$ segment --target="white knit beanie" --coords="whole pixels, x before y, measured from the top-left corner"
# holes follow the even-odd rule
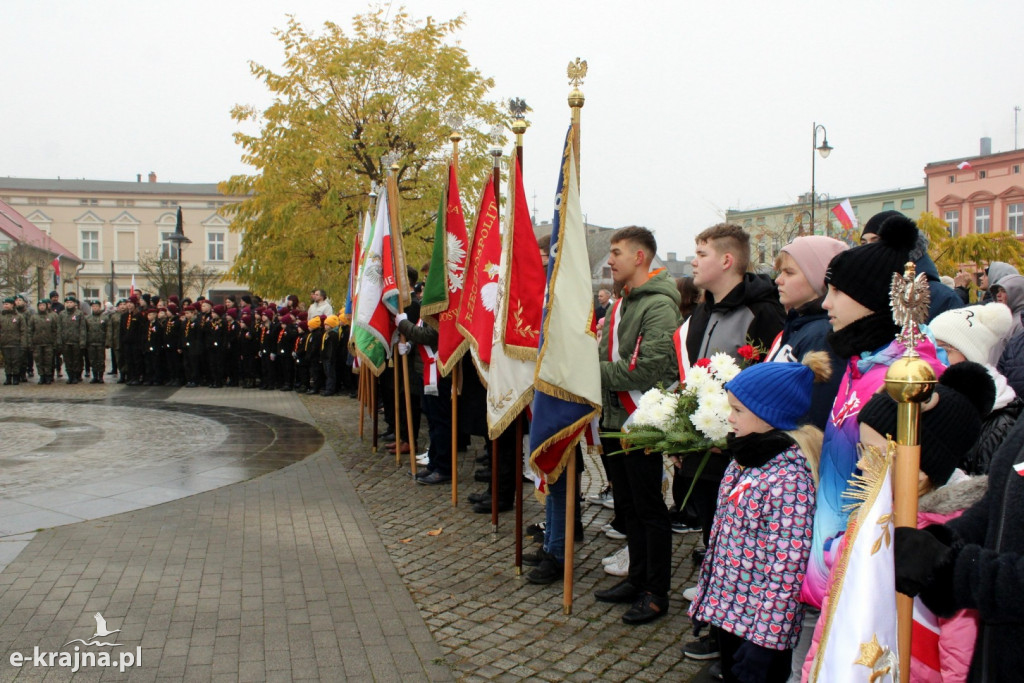
[[[963,354],[967,360],[983,364],[988,363],[991,350],[1005,338],[1012,326],[1012,315],[1009,308],[1003,304],[992,303],[985,305],[975,305],[946,311],[933,319],[928,325],[937,340],[952,346]]]

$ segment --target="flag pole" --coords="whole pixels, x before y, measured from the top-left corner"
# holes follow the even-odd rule
[[[514,558],[515,572],[517,576],[522,575],[523,543],[523,451],[522,446],[524,429],[523,424],[523,414],[519,413],[515,418],[516,440],[515,479],[515,553]],[[520,167],[524,173],[523,156],[523,136],[528,126],[524,116],[528,105],[520,98],[512,98],[509,102],[509,110],[513,117],[512,130],[516,137],[516,152]]]
[[[498,527],[498,440],[500,436],[492,440],[491,465],[491,516],[492,532],[497,533]],[[495,205],[500,213],[500,159],[502,155],[501,143],[503,135],[500,126],[495,126],[491,131],[491,136],[494,146],[491,151],[493,158],[493,168],[492,179],[495,198]],[[506,229],[511,229],[511,226],[506,226]]]
[[[563,603],[564,612],[567,616],[572,613],[573,601],[574,567],[575,522],[577,503],[577,478],[576,455],[575,450],[568,456],[569,460],[565,471],[562,476],[566,476],[566,501]],[[571,109],[571,118],[573,131],[572,136],[578,184],[580,176],[580,130],[581,110],[586,99],[579,87],[587,72],[587,61],[581,61],[578,56],[574,62],[570,62],[567,71],[572,89],[568,96],[568,103]]]
[[[458,404],[459,370],[462,363],[456,363],[450,372],[451,386],[451,423],[450,446],[451,470],[451,498],[452,508],[457,507],[458,493],[458,465],[457,461],[458,443]],[[452,117],[453,129],[450,135],[450,139],[452,143],[452,166],[457,178],[459,159],[459,143],[462,139],[461,132],[461,117]]]
[[[406,270],[405,258],[396,258],[399,253],[404,254],[404,249],[401,244],[402,239],[399,219],[397,175],[399,170],[397,159],[394,159],[389,169],[387,189],[389,196],[388,203],[392,234],[392,248],[394,257],[395,273],[399,293],[398,308],[404,311],[410,302],[410,294]],[[412,417],[408,357],[407,355],[401,355],[402,376],[405,395],[406,418],[410,460],[410,471],[414,478],[417,472]],[[397,425],[400,421],[398,397],[398,364],[396,358],[396,465],[400,465],[401,441],[398,437],[399,431]],[[404,335],[398,335],[403,344],[406,340]]]
[[[905,345],[907,351],[888,368],[885,380],[886,390],[897,403],[897,436],[893,480],[893,505],[895,526],[917,528],[920,459],[921,449],[919,438],[920,405],[931,397],[936,381],[935,371],[916,351],[917,343],[924,338],[919,326],[928,310],[929,294],[927,283],[915,282],[916,269],[914,262],[906,262],[904,275],[894,274],[892,287],[891,304],[896,322],[902,327],[897,339]],[[897,592],[897,608],[899,679],[901,683],[909,683],[910,677],[914,598]],[[906,307],[903,302],[920,300],[921,304],[913,309]]]
[[[379,446],[379,427],[377,405],[377,393],[379,386],[379,377],[372,372],[364,373],[365,364],[360,363],[360,375],[367,374],[366,378],[364,395],[367,401],[366,408],[371,416],[372,426],[372,441],[371,452],[376,454]],[[375,181],[371,181],[369,196],[369,216],[374,217],[376,212],[377,186]],[[353,320],[353,330],[355,325]]]

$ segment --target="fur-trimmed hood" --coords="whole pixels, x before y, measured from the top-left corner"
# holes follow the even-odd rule
[[[988,487],[988,479],[987,475],[969,476],[957,469],[947,484],[926,494],[919,499],[919,513],[928,513],[938,515],[948,515],[965,510],[983,497]]]

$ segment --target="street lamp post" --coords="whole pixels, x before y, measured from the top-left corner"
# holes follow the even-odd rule
[[[827,138],[827,132],[823,124],[813,123],[812,136],[812,176],[810,216],[811,218],[811,232],[814,233],[814,217],[816,200],[815,185],[816,157],[814,153],[816,151],[820,154],[823,159],[828,157],[833,148],[829,144]],[[819,128],[823,134],[823,141],[819,147],[817,140],[817,135]],[[828,232],[826,226],[826,233]]]
[[[193,242],[183,234],[183,228],[182,211],[179,205],[177,212],[175,232],[167,238],[175,245],[177,256],[178,296],[180,302],[183,298],[182,250],[184,246]]]

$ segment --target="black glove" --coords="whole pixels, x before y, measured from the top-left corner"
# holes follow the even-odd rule
[[[896,527],[894,538],[896,589],[901,593],[913,597],[929,586],[938,570],[954,561],[954,550],[951,546],[952,536],[943,526],[934,525],[921,530],[910,527]]]
[[[733,664],[731,670],[733,676],[742,683],[761,683],[767,680],[768,671],[776,651],[759,646],[752,642],[745,640],[735,652],[733,658]]]

